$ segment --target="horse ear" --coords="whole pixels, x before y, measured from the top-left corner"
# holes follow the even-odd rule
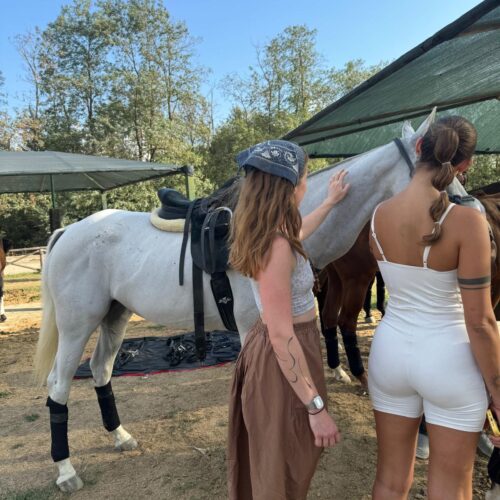
[[[411,121],[406,120],[403,124],[402,131],[402,139],[406,139],[409,140],[414,136],[415,132],[410,122]]]
[[[424,136],[427,131],[432,123],[434,122],[436,114],[437,107],[434,107],[431,113],[418,128],[414,135],[413,140],[416,144],[416,140],[420,137]]]

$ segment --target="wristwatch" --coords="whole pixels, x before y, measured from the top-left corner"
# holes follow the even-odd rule
[[[316,395],[312,400],[310,403],[306,404],[306,408],[307,410],[310,414],[314,414],[318,413],[324,409],[324,403],[321,397],[322,396]]]

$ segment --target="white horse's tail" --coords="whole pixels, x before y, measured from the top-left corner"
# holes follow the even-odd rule
[[[54,232],[50,238],[48,244],[46,257],[42,271],[42,318],[41,327],[34,359],[34,373],[36,385],[41,386],[45,383],[52,368],[57,351],[58,343],[58,332],[55,317],[55,306],[50,293],[48,285],[48,270],[50,262],[49,252],[63,233],[65,229],[59,229]]]

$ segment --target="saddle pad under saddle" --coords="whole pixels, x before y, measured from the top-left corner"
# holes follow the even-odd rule
[[[162,231],[180,233],[184,232],[185,219],[173,219],[169,220],[165,219],[159,217],[158,212],[161,210],[158,208],[152,211],[150,215],[150,221],[153,226],[158,229]]]

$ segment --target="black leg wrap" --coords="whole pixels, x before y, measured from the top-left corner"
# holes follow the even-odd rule
[[[351,332],[341,331],[341,332],[350,370],[354,376],[358,377],[358,376],[362,375],[365,371],[361,357],[360,351],[357,344],[357,338],[355,332]]]
[[[49,396],[45,405],[49,407],[50,417],[51,439],[51,456],[54,462],[58,462],[65,459],[69,458],[68,433],[68,409],[67,405],[62,405],[53,401]]]
[[[327,363],[330,368],[334,369],[338,367],[340,363],[338,345],[337,328],[328,328],[323,331],[327,353]]]
[[[493,483],[500,484],[500,448],[495,447],[491,456],[488,463],[488,474],[490,478]]]
[[[95,387],[101,412],[103,424],[106,430],[110,432],[116,430],[120,425],[120,421],[116,407],[115,400],[110,381],[105,386],[99,387]]]
[[[372,291],[373,280],[372,280],[369,285],[365,298],[363,306],[363,309],[365,313],[365,316],[368,317],[371,315],[371,304],[372,294],[371,289]]]
[[[422,434],[427,435],[427,429],[426,425],[425,416],[422,416],[422,418],[419,427],[419,433]]]

